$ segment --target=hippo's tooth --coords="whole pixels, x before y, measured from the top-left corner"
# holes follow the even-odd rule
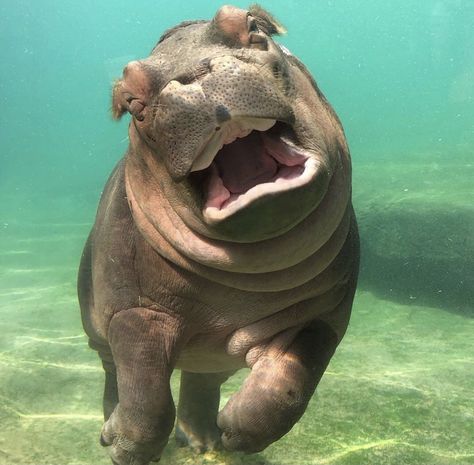
[[[275,119],[250,117],[248,118],[238,119],[239,124],[242,129],[248,129],[262,131],[266,131],[275,125],[276,121]]]
[[[191,171],[197,171],[205,169],[209,167],[219,151],[223,146],[222,138],[220,134],[216,133],[211,138],[194,162],[192,166]]]

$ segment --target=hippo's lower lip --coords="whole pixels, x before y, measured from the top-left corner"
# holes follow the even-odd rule
[[[204,189],[203,217],[209,222],[220,221],[251,204],[255,200],[297,188],[309,183],[316,175],[319,163],[315,159],[283,135],[282,128],[288,130],[287,125],[269,120],[261,120],[260,129],[253,129],[242,123],[227,134],[223,144],[220,139],[219,147],[212,139],[192,168],[197,172],[204,163],[207,176]],[[267,129],[263,130],[264,125]]]

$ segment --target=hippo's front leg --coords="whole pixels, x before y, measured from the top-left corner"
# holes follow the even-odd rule
[[[218,417],[218,425],[222,432],[222,443],[227,449],[244,451],[248,453],[259,452],[288,432],[303,414],[308,403],[337,346],[338,341],[336,335],[326,323],[318,321],[299,332],[289,347],[285,348],[278,343],[271,343],[260,353],[240,391],[233,395]]]
[[[114,464],[121,465],[144,465],[159,458],[174,425],[175,409],[170,388],[170,378],[182,333],[182,328],[179,320],[167,314],[144,308],[134,308],[119,312],[112,319],[109,327],[108,338],[117,371],[118,396],[119,402],[102,429],[101,443],[110,447],[110,455]]]

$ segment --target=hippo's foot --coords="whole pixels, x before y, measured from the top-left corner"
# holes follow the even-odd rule
[[[177,441],[180,446],[189,446],[195,451],[201,453],[208,450],[215,450],[221,448],[221,433],[216,424],[216,419],[219,405],[220,391],[221,384],[230,376],[231,372],[221,373],[195,373],[182,371],[181,378],[177,420],[175,435]]]
[[[286,350],[270,345],[254,364],[251,372],[238,392],[233,395],[219,415],[217,423],[222,432],[222,442],[225,449],[242,451],[248,453],[259,452],[288,432],[303,414],[335,348],[336,342],[324,324],[317,324],[314,329],[301,331]]]
[[[199,454],[210,450],[217,450],[222,448],[219,429],[215,425],[207,430],[199,429],[195,429],[181,421],[178,421],[175,432],[175,437],[177,442],[180,447],[189,447]]]
[[[100,440],[101,445],[105,447],[109,446],[109,454],[114,465],[147,465],[151,462],[159,462],[161,453],[167,442],[151,440],[142,442],[134,441],[130,438],[130,433],[126,434],[121,431],[119,416],[116,409],[105,423],[102,429]]]
[[[227,404],[218,416],[218,425],[222,432],[222,441],[225,448],[250,453],[259,452],[288,432],[304,412],[306,406],[310,396],[305,393],[302,380],[294,378],[301,378],[301,367],[297,361],[287,360],[283,367],[281,361],[276,361],[265,357],[256,363],[240,391],[233,395]]]

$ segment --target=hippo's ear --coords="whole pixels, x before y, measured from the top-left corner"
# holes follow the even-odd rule
[[[132,116],[141,121],[145,118],[145,110],[149,99],[150,91],[149,79],[146,75],[143,65],[137,61],[131,61],[125,68],[123,74],[123,79],[116,80],[113,88],[112,99],[112,107],[111,109],[113,118],[117,120],[126,112],[129,112]]]
[[[285,28],[274,16],[257,4],[254,4],[249,7],[249,13],[254,17],[258,27],[268,35],[279,35],[284,34],[287,32]]]
[[[123,87],[123,82],[121,79],[117,79],[114,83],[112,94],[112,103],[111,110],[113,119],[118,120],[121,118],[124,113],[128,110],[124,100],[126,100],[122,91]]]

